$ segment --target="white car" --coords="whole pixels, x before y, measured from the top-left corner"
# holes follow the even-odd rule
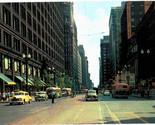
[[[110,91],[109,90],[105,90],[103,94],[105,96],[110,96]]]

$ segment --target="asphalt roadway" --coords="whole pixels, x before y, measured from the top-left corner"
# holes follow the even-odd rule
[[[39,102],[32,102],[32,104],[18,105],[9,106],[8,104],[0,104],[0,124],[18,125],[27,124],[129,124],[144,124],[155,123],[155,106],[154,102],[155,100],[134,97],[130,95],[128,99],[124,99],[120,98],[115,99],[110,96],[105,96],[101,95],[99,95],[99,101],[85,101],[84,95],[78,95],[74,98],[69,97],[65,98],[56,99],[54,104],[51,103],[51,100]]]

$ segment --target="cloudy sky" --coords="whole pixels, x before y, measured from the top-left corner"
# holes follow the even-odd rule
[[[111,7],[120,6],[121,6],[121,1],[94,1],[96,2],[90,1],[74,1],[74,17],[76,22],[78,35],[78,44],[80,45],[82,44],[83,45],[85,50],[85,54],[88,58],[89,64],[89,71],[91,75],[91,78],[96,88],[99,83],[99,66],[100,48],[100,39],[104,38],[103,37],[103,35],[109,35],[109,20]]]

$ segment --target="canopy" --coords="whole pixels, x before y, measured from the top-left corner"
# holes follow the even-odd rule
[[[17,84],[5,75],[1,73],[0,74],[0,78],[5,81],[8,85],[15,85]]]
[[[20,80],[22,82],[26,83],[26,78],[24,76],[24,78],[20,76],[16,76],[16,78]],[[33,85],[34,84],[29,78],[28,81],[28,85]]]

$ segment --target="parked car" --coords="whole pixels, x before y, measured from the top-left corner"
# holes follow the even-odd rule
[[[96,90],[88,90],[88,92],[87,92],[85,97],[86,101],[90,100],[94,100],[98,101],[98,96],[96,92]]]
[[[110,91],[109,90],[105,90],[103,93],[104,96],[110,96]]]
[[[10,105],[15,104],[25,104],[25,102],[29,102],[29,105],[32,101],[32,99],[30,95],[29,97],[29,93],[25,91],[18,91],[14,93],[13,98],[12,96],[9,100]]]
[[[35,96],[35,101],[37,101],[44,100],[44,101],[48,100],[48,96],[46,92],[42,91],[38,92],[37,92]]]

